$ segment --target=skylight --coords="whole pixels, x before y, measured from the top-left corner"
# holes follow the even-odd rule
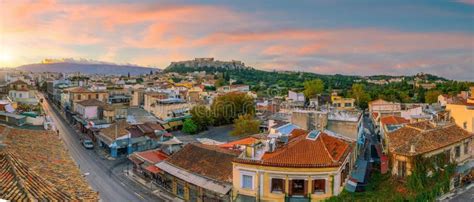
[[[312,131],[307,135],[306,139],[312,140],[316,140],[320,133],[320,131],[318,130],[314,130]]]

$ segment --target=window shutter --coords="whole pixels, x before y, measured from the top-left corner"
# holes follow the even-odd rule
[[[289,180],[289,194],[290,196],[293,195],[293,180]]]
[[[308,180],[305,180],[304,183],[304,187],[303,185],[304,191],[304,196],[307,196],[308,192]]]

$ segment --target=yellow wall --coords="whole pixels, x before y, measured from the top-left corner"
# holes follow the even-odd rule
[[[448,104],[447,103],[446,108],[450,113],[451,117],[454,118],[456,124],[460,127],[464,129],[464,123],[466,122],[467,124],[467,128],[465,129],[469,132],[474,132],[474,109],[468,109],[466,105]]]
[[[333,186],[335,181],[340,182],[335,178],[340,178],[340,174],[339,167],[333,168],[295,168],[273,167],[258,165],[243,164],[237,163],[233,163],[233,195],[234,197],[240,194],[259,198],[263,201],[284,201],[286,192],[289,193],[289,182],[290,178],[304,179],[308,180],[308,185],[307,189],[312,191],[312,180],[316,178],[322,178],[326,179],[326,193],[321,195],[317,194],[311,194],[311,200],[318,200],[327,198],[333,195]],[[285,179],[285,193],[275,193],[271,193],[271,176]],[[253,179],[254,189],[252,190],[241,188],[241,174],[255,174]],[[261,176],[263,176],[263,195],[259,196],[261,192],[260,187]],[[343,187],[338,187],[340,193],[343,189]],[[309,194],[313,192],[308,191]]]
[[[449,145],[445,147],[423,154],[423,157],[427,157],[426,158],[439,154],[448,150],[450,150],[451,159],[455,161],[456,163],[461,164],[472,157],[472,150],[471,146],[473,143],[471,139],[465,139],[465,140],[457,142],[457,143]],[[396,154],[392,154],[391,157],[390,161],[392,170],[392,175],[397,175],[398,173],[398,162],[401,161],[405,161],[407,162],[406,167],[407,172],[406,175],[411,175],[412,169],[412,159],[409,157]],[[460,148],[460,156],[459,158],[455,158],[455,147],[456,147],[459,146]],[[464,142],[469,142],[468,151],[469,152],[465,153],[464,146]]]

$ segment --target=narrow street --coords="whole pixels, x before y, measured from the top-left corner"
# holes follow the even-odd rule
[[[76,132],[61,116],[57,110],[52,107],[45,98],[42,104],[46,114],[50,116],[54,122],[56,128],[60,131],[60,135],[64,143],[70,154],[80,168],[81,172],[85,175],[87,180],[94,190],[98,191],[102,201],[164,201],[143,187],[123,176],[123,171],[127,165],[126,164],[126,160],[121,160],[111,161],[100,158],[93,150],[88,150],[83,147],[80,141],[79,136]],[[38,95],[43,98],[41,94]]]

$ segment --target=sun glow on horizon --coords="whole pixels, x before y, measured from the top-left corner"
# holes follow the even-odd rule
[[[10,51],[4,50],[0,50],[0,67],[8,67],[13,65],[13,60],[14,58]]]

